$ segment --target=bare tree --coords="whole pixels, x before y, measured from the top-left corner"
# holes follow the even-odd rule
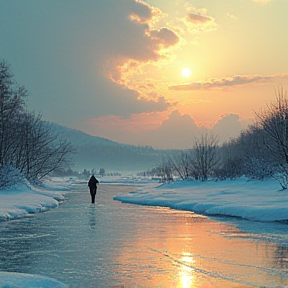
[[[34,122],[32,122],[32,126],[30,130],[30,134],[28,138],[29,142],[26,149],[26,159],[24,168],[25,174],[28,179],[41,179],[53,171],[62,170],[67,162],[68,162],[68,158],[73,149],[68,141],[64,140],[59,141],[58,135],[54,133],[48,125],[39,118],[39,115],[38,118],[34,118]]]
[[[170,161],[169,157],[164,157],[166,158],[163,158],[160,165],[156,168],[158,171],[158,176],[160,176],[162,180],[162,182],[173,179],[173,166]]]
[[[168,155],[166,159],[166,162],[170,164],[169,165],[174,173],[179,176],[182,180],[189,178],[191,176],[190,173],[192,169],[191,166],[192,165],[191,158],[191,150],[181,150],[176,154],[175,154],[172,156]]]
[[[272,160],[274,165],[275,173],[273,173],[273,177],[276,177],[283,189],[287,189],[288,183],[288,105],[287,92],[283,88],[279,88],[276,92],[276,102],[269,105],[267,105],[267,109],[263,112],[256,115],[259,121],[258,126],[262,129],[263,133],[263,143],[267,151],[266,151],[269,156]]]
[[[33,181],[41,179],[53,171],[63,170],[68,162],[70,153],[74,151],[72,147],[68,141],[59,141],[58,135],[53,132],[46,122],[42,121],[40,115],[36,116],[32,113],[25,112],[18,115],[19,117],[18,121],[14,123],[14,131],[17,135],[11,153],[9,164],[10,165],[16,168],[28,179]]]
[[[0,169],[7,167],[13,167],[22,173],[27,179],[35,181],[41,179],[53,171],[60,169],[67,163],[69,155],[73,150],[70,144],[66,141],[60,141],[58,137],[45,122],[41,120],[41,116],[25,111],[25,99],[27,96],[27,92],[25,88],[20,86],[13,80],[13,76],[10,71],[10,67],[4,61],[0,63]]]
[[[13,76],[11,72],[8,64],[3,60],[0,64],[0,167],[3,167],[4,165],[8,165],[15,149],[15,144],[18,136],[14,129],[17,116],[23,109],[24,105],[24,101],[27,95],[27,91],[23,86],[21,87],[13,80]]]
[[[208,136],[207,134],[203,135],[202,135],[200,140],[196,139],[195,137],[193,148],[193,154],[192,161],[194,168],[199,174],[199,178],[204,181],[208,179],[208,177],[212,176],[213,172],[213,170],[219,162],[219,156],[217,153],[218,143],[218,139],[212,135]]]

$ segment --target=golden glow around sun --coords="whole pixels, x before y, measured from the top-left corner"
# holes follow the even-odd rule
[[[190,69],[188,68],[183,68],[181,72],[182,76],[186,78],[189,78],[190,77],[192,73]]]

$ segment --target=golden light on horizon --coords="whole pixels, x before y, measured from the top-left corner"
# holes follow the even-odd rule
[[[183,77],[188,78],[192,75],[191,69],[187,68],[183,68],[181,72],[181,73]]]

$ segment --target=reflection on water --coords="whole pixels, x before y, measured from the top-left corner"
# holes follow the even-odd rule
[[[183,255],[181,258],[181,262],[183,263],[181,266],[179,273],[179,277],[181,280],[181,284],[183,288],[188,288],[193,287],[193,278],[194,280],[193,273],[193,269],[188,266],[191,265],[195,262],[194,261],[192,255],[189,253],[183,253]],[[188,264],[185,264],[186,263]]]
[[[75,191],[69,194],[69,200],[58,208],[46,213],[23,219],[0,224],[0,270],[46,275],[66,283],[72,288],[146,287],[201,288],[271,287],[288,285],[287,252],[288,246],[265,241],[258,241],[254,235],[243,233],[230,224],[220,223],[192,213],[161,208],[139,206],[124,204],[111,199],[117,193],[124,193],[134,188],[102,185],[99,191],[96,205],[90,204],[90,195],[85,186],[77,188],[82,192]]]
[[[89,224],[91,228],[91,229],[95,229],[96,223],[96,215],[95,204],[91,204],[89,208]]]
[[[275,252],[275,254],[273,258],[275,259],[275,266],[280,267],[282,269],[286,269],[284,270],[288,271],[288,245],[286,246],[278,246]]]

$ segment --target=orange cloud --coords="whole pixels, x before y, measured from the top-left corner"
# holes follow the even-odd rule
[[[186,13],[186,16],[172,19],[169,22],[169,27],[173,27],[173,31],[176,31],[181,38],[179,42],[180,43],[184,44],[188,42],[192,42],[196,41],[195,37],[191,37],[192,35],[194,36],[200,33],[207,32],[215,31],[219,26],[212,17],[204,15],[206,12],[206,10],[197,11],[194,7],[190,7]]]
[[[188,13],[187,16],[187,21],[194,24],[204,24],[208,23],[212,21],[212,18],[193,13]]]
[[[270,83],[274,81],[279,80],[288,79],[288,74],[278,74],[269,76],[257,75],[238,75],[230,77],[222,78],[220,79],[214,78],[204,81],[192,82],[188,84],[170,86],[169,89],[179,91],[200,90],[219,89],[223,89],[231,87],[237,87],[251,84],[266,83]]]
[[[141,23],[145,23],[149,21],[153,16],[152,10],[151,7],[143,2],[139,1],[134,1],[136,2],[132,2],[133,7],[132,5],[131,7],[133,10],[129,17],[132,20],[134,20]]]
[[[153,130],[158,128],[161,124],[163,118],[167,117],[168,112],[164,111],[165,112],[157,112],[145,113],[133,114],[129,117],[124,117],[113,115],[109,115],[95,118],[88,121],[87,123],[93,130],[93,127],[100,130],[100,131],[104,130],[109,133],[109,131],[114,133],[115,129],[123,133],[124,131],[135,132],[140,132],[148,130]]]
[[[103,60],[103,74],[116,83],[125,86],[130,89],[135,89],[135,87],[128,84],[130,79],[134,79],[135,73],[138,75],[142,73],[141,67],[146,64],[156,62],[167,57],[167,49],[176,45],[179,41],[178,35],[170,29],[166,27],[162,27],[158,29],[153,29],[154,24],[163,16],[161,10],[141,1],[137,1],[135,0],[130,10],[125,24],[127,27],[125,33],[118,33],[116,37],[112,40],[115,46],[110,47],[111,51],[106,49],[107,56]],[[125,35],[125,39],[120,36]]]
[[[154,30],[151,31],[151,36],[155,39],[156,39],[159,44],[160,44],[159,47],[162,45],[164,49],[174,45],[178,43],[179,39],[179,37],[172,31],[166,28],[162,28],[158,31]]]
[[[184,149],[191,148],[194,137],[198,137],[203,134],[210,133],[219,136],[219,141],[223,142],[228,141],[232,137],[236,137],[240,134],[241,130],[246,128],[249,123],[243,122],[237,114],[229,114],[222,117],[210,128],[205,127],[197,123],[191,115],[187,114],[182,114],[177,110],[169,111],[135,114],[128,117],[123,117],[112,115],[104,116],[92,119],[86,123],[85,131],[93,135],[115,140],[119,142],[135,145],[151,145],[156,148],[171,148]]]
[[[212,127],[211,131],[213,135],[217,135],[219,139],[224,142],[229,140],[230,139],[235,138],[240,135],[240,133],[245,127],[246,129],[246,124],[245,126],[241,125],[243,124],[240,120],[240,116],[236,114],[229,114],[224,116]]]

